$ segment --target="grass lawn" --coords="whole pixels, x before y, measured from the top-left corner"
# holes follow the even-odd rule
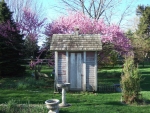
[[[49,99],[53,99],[55,98],[60,100],[61,102],[61,94],[54,94],[53,85],[53,77],[47,78],[43,78],[39,81],[35,81],[31,76],[31,72],[27,70],[27,75],[21,78],[10,78],[12,79],[5,78],[1,78],[0,81],[0,113],[47,113],[48,111],[44,104],[45,100]],[[67,108],[60,108],[60,113],[91,113],[89,112],[96,113],[150,113],[150,81],[150,65],[149,67],[141,68],[140,69],[144,79],[141,84],[142,92],[141,90],[142,95],[145,100],[145,105],[125,105],[121,103],[120,104],[121,93],[101,93],[95,92],[97,93],[89,92],[67,92],[66,96],[67,102],[73,105]],[[110,84],[119,83],[120,80],[121,68],[106,68],[98,71],[98,83],[101,84]],[[45,68],[41,71],[50,74],[52,70],[53,69]],[[26,106],[22,107],[16,105],[20,104],[26,104]],[[4,104],[8,106],[4,106],[1,104]],[[34,107],[30,105],[35,105]]]

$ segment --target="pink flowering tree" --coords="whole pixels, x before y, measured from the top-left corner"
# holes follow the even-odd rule
[[[37,44],[40,37],[41,37],[43,26],[44,28],[46,18],[42,19],[40,19],[37,13],[32,11],[32,10],[28,8],[24,8],[23,11],[23,15],[22,13],[23,19],[18,22],[18,25],[20,30],[23,35],[24,33],[25,47],[26,45],[25,50],[26,48],[25,53],[27,58],[31,58],[30,66],[34,71],[34,76],[37,81],[39,78],[38,74],[40,71],[42,67],[42,62],[43,62],[40,58],[41,55],[43,50],[41,51],[39,51],[39,48]]]
[[[46,19],[47,18],[45,18],[41,20],[39,19],[38,15],[34,12],[32,12],[32,10],[28,8],[24,8],[23,11],[23,18],[21,22],[19,22],[19,24],[21,28],[21,32],[27,36],[30,36],[30,38],[32,41],[36,41],[37,40],[40,33],[41,33],[41,29],[44,25],[44,23]]]
[[[38,48],[37,44],[38,40],[39,39],[42,32],[42,30],[41,30],[43,27],[46,19],[44,18],[45,19],[40,19],[37,14],[38,13],[32,12],[32,10],[28,8],[24,8],[23,11],[23,15],[22,13],[23,18],[22,20],[18,22],[18,24],[20,28],[21,33],[24,34],[25,43],[26,47],[27,54],[34,57],[35,59],[35,51],[37,52],[39,48]]]
[[[106,25],[102,19],[97,20],[95,19],[90,18],[82,13],[81,12],[77,12],[75,13],[69,13],[69,15],[67,16],[63,16],[54,21],[48,25],[47,25],[45,34],[51,38],[53,34],[60,34],[58,33],[65,34],[70,34],[74,33],[74,28],[76,27],[80,28],[79,29],[80,34],[101,34],[101,40],[103,45],[103,49],[99,54],[101,61],[108,61],[107,57],[111,52],[107,49],[115,51],[115,55],[117,53],[120,55],[124,55],[130,51],[131,47],[129,39],[125,36],[123,31],[116,25],[115,24],[111,25]]]

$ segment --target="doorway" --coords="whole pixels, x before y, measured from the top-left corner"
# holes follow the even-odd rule
[[[83,63],[82,57],[82,53],[70,53],[69,62],[69,76],[70,86],[70,90],[82,90],[82,61]]]

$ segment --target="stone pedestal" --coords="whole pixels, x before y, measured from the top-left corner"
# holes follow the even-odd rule
[[[60,107],[66,107],[71,105],[69,104],[67,104],[66,101],[66,88],[71,84],[69,83],[66,83],[62,84],[57,84],[57,88],[58,87],[62,88],[62,103],[59,104]]]
[[[47,113],[59,113],[59,108],[58,103],[59,105],[59,100],[57,99],[49,99],[51,100],[46,100],[45,102],[46,106],[49,110],[49,112]]]

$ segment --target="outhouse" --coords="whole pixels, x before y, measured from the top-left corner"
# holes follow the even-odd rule
[[[97,91],[97,51],[101,51],[102,49],[102,45],[101,41],[100,34],[93,34],[79,35],[77,30],[74,34],[54,34],[51,39],[50,44],[50,50],[53,51],[54,51],[55,55],[55,83],[60,83],[58,84],[65,83],[70,83],[70,85],[69,90],[78,91]]]

